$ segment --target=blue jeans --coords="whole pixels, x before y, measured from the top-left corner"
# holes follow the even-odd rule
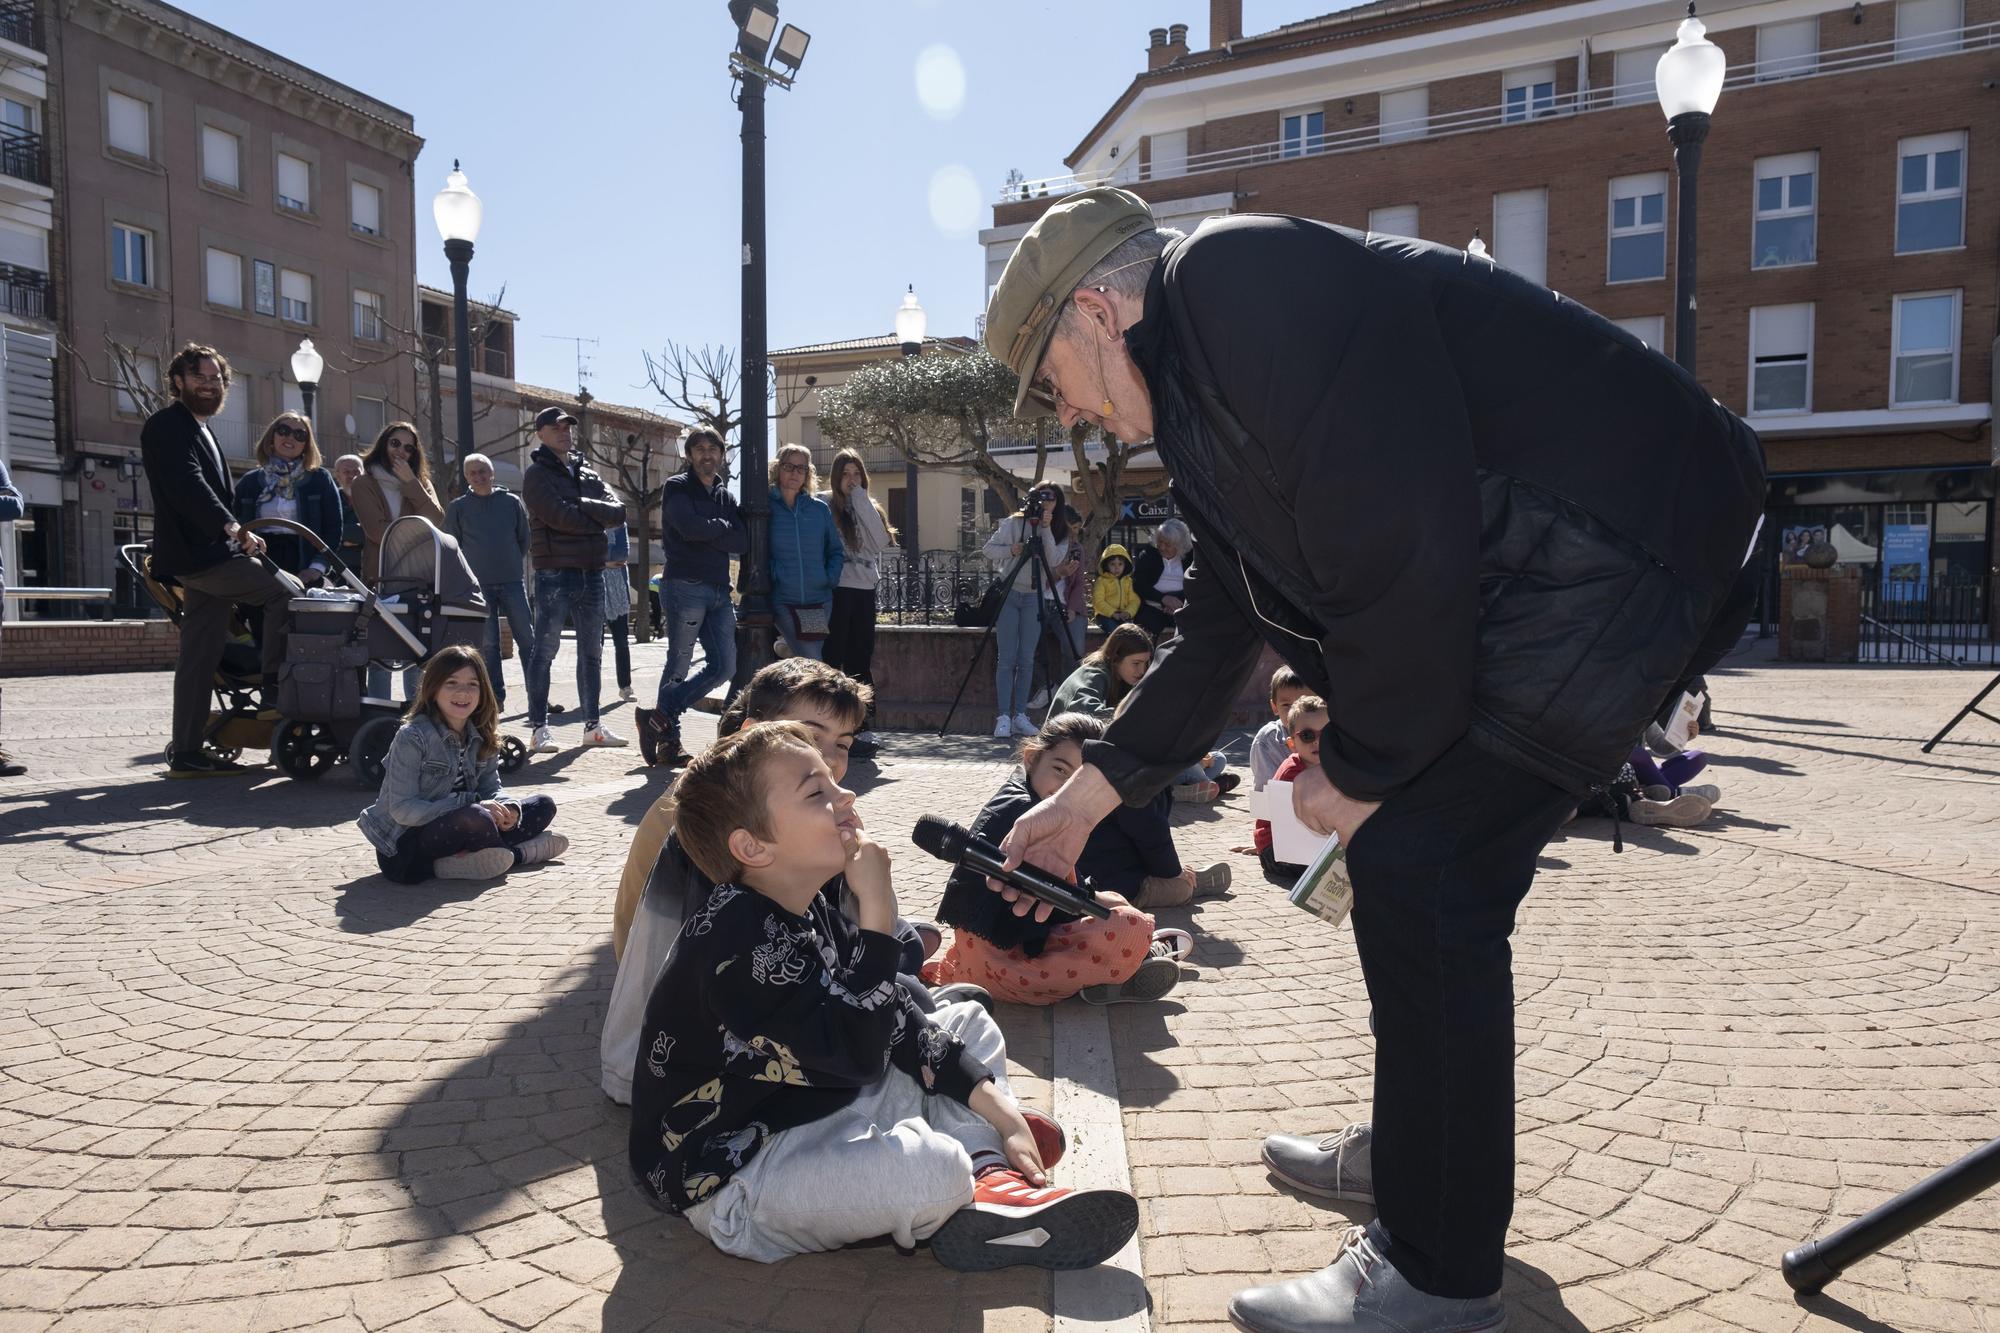
[[[1188,784],[1218,780],[1228,769],[1227,757],[1220,751],[1215,751],[1214,764],[1205,766],[1201,764],[1191,765],[1175,778],[1175,784]]]
[[[736,658],[736,619],[728,587],[693,580],[671,579],[661,583],[662,612],[669,638],[669,658],[660,682],[656,703],[668,727],[677,729],[680,716],[694,699],[704,697],[711,687],[734,676]],[[688,676],[695,645],[699,642],[705,662],[699,674]]]
[[[481,651],[498,701],[504,706],[506,695],[500,637],[501,620],[504,616],[510,628],[525,680],[531,675],[535,652],[532,618],[524,583],[516,581],[480,585],[487,607],[486,625]]]
[[[556,569],[535,571],[534,653],[527,670],[530,728],[546,726],[552,664],[560,648],[562,630],[567,622],[575,629],[579,709],[587,729],[598,724],[604,597],[604,584],[601,569]]]
[[[1032,588],[1018,588],[1008,592],[1000,610],[995,629],[996,657],[996,705],[999,712],[1009,716],[1025,712],[1027,701],[1033,690],[1034,663],[1040,636],[1040,604],[1044,601]]]
[[[775,605],[774,612],[778,632],[794,656],[800,656],[823,661],[827,642],[824,638],[809,640],[798,637],[793,616],[793,608],[786,605]],[[824,603],[818,607],[824,611],[829,609]]]

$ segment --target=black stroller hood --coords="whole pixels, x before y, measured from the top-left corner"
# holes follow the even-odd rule
[[[484,600],[475,577],[455,538],[439,530],[423,516],[405,515],[390,523],[383,536],[377,590],[385,597],[427,588],[443,604],[484,608]]]

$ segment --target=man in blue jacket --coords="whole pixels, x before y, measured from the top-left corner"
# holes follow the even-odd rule
[[[729,558],[748,552],[747,532],[737,504],[720,475],[724,448],[721,434],[706,426],[690,432],[683,445],[686,466],[664,484],[662,498],[664,570],[660,596],[669,639],[669,658],[661,678],[655,709],[638,709],[641,751],[648,764],[684,764],[689,758],[681,743],[679,720],[690,703],[733,675],[736,660],[735,617],[729,589]],[[701,670],[690,678],[688,674],[697,641],[705,659]]]

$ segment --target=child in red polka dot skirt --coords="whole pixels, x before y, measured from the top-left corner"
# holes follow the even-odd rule
[[[1192,936],[1181,930],[1156,931],[1153,917],[1093,876],[1098,899],[1113,909],[1110,920],[1101,921],[1057,911],[1044,923],[1015,913],[976,873],[962,867],[954,872],[941,904],[941,919],[955,929],[948,951],[925,968],[924,979],[934,986],[968,982],[985,987],[999,1001],[1049,1005],[1076,995],[1096,1004],[1156,1000],[1170,991],[1179,979],[1179,963],[1192,949]],[[1102,722],[1085,714],[1054,715],[1020,747],[1021,768],[990,798],[971,827],[974,835],[996,846],[1034,802],[1053,794],[1082,762],[1082,743],[1102,736]],[[1115,813],[1096,829],[1078,868],[1088,876],[1092,862],[1134,867],[1130,890],[1143,906],[1156,893],[1182,903],[1192,895],[1172,850],[1165,800],[1155,809]]]

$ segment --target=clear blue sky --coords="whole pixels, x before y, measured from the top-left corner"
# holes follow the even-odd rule
[[[542,335],[592,336],[590,390],[604,400],[656,408],[639,354],[674,341],[738,342],[740,150],[726,62],[734,38],[725,0],[625,0],[560,7],[514,0],[352,0],[336,8],[277,5],[265,0],[179,0],[201,17],[410,112],[426,144],[416,166],[419,277],[434,286],[450,286],[428,204],[457,156],[487,208],[470,281],[475,299],[505,288],[506,305],[521,314],[518,377],[533,384],[575,386],[575,348]],[[781,17],[813,34],[797,86],[768,95],[769,332],[772,347],[889,332],[904,285],[914,283],[935,334],[970,334],[983,299],[982,258],[976,240],[1009,167],[1035,177],[1063,172],[1062,159],[1143,64],[1148,28],[1185,21],[1196,48],[1206,44],[1207,5],[1190,0],[780,0]],[[970,173],[978,205],[942,227],[932,216],[933,179],[954,167]],[[1248,32],[1347,6],[1341,0],[1247,0]],[[952,106],[954,62],[963,75],[963,100]],[[919,61],[927,74],[931,108],[919,97]]]

